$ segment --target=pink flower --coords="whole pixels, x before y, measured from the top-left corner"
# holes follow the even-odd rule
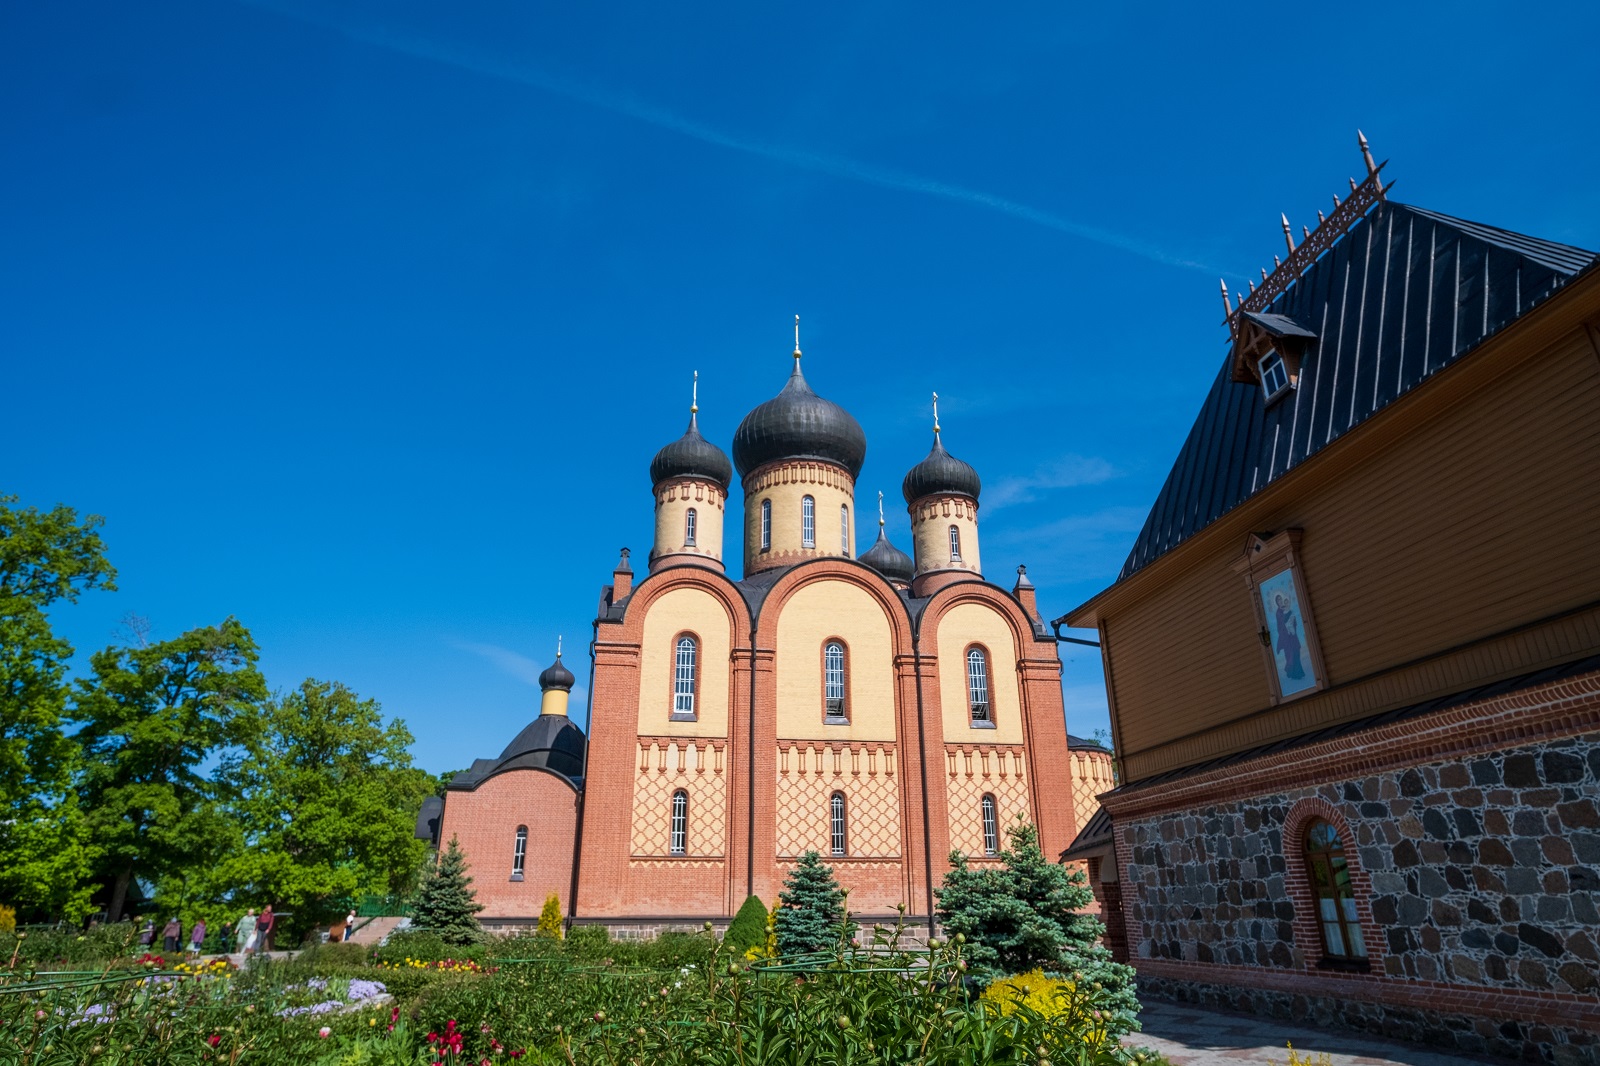
[[[326,1040],[331,1034],[331,1028],[326,1026],[319,1029],[319,1037]]]
[[[207,1041],[210,1046],[214,1048],[218,1046],[220,1043],[221,1038],[219,1034],[214,1034],[209,1037]]]

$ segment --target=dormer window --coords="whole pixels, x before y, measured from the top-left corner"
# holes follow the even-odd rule
[[[1289,373],[1282,356],[1276,349],[1271,349],[1257,361],[1265,402],[1270,403],[1276,399],[1290,387]]]

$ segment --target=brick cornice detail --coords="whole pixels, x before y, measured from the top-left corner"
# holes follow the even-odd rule
[[[1600,670],[1500,696],[1456,706],[1411,719],[1374,727],[1361,732],[1196,774],[1177,781],[1130,786],[1130,791],[1105,793],[1101,801],[1115,817],[1126,817],[1203,804],[1210,806],[1260,794],[1377,773],[1422,762],[1435,762],[1495,751],[1536,741],[1579,734],[1600,728]]]
[[[1297,970],[1159,959],[1136,959],[1131,961],[1141,976],[1203,984],[1264,989],[1268,991],[1307,996],[1322,995],[1342,999],[1378,1003],[1389,1008],[1399,1007],[1480,1017],[1500,1017],[1588,1030],[1600,1030],[1600,1002],[1591,995],[1391,979],[1376,972],[1368,974]]]

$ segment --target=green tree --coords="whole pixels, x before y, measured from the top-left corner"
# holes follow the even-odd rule
[[[93,855],[84,818],[70,787],[77,760],[77,743],[62,729],[69,693],[65,670],[74,648],[52,632],[47,612],[54,604],[75,602],[82,590],[115,588],[115,572],[105,557],[98,515],[80,519],[73,509],[59,505],[48,512],[12,507],[17,497],[0,494],[0,898],[17,905],[31,918],[64,914],[76,920],[88,913]]]
[[[92,677],[80,680],[74,712],[85,761],[79,793],[92,837],[100,852],[99,873],[112,886],[108,913],[120,915],[135,877],[152,884],[166,882],[164,895],[183,897],[185,874],[214,866],[237,838],[204,765],[242,738],[250,713],[266,697],[265,682],[256,666],[257,648],[248,630],[232,617],[217,626],[194,629],[172,640],[135,647],[111,647],[91,657]]]
[[[475,915],[484,909],[476,900],[471,878],[465,871],[465,861],[456,837],[452,836],[445,850],[424,876],[416,897],[412,927],[415,931],[432,933],[448,944],[467,945],[481,941],[484,935]]]
[[[556,939],[563,939],[562,914],[558,894],[552,893],[546,898],[535,933],[537,938]]]
[[[742,957],[750,948],[763,945],[766,937],[767,909],[758,896],[752,894],[746,899],[727,929],[723,939],[738,957]]]
[[[1134,997],[1132,968],[1115,963],[1100,942],[1104,928],[1098,918],[1081,910],[1094,898],[1083,874],[1047,860],[1040,850],[1036,828],[1021,822],[1008,830],[1009,848],[1001,852],[1002,868],[972,869],[958,851],[951,854],[952,868],[936,892],[938,917],[948,933],[965,935],[968,960],[975,978],[984,983],[1039,968],[1052,972],[1083,973],[1083,980],[1101,983],[1108,995],[1108,1005],[1123,1025],[1132,1029],[1139,1004]]]
[[[825,951],[834,948],[842,938],[852,935],[856,925],[848,921],[845,903],[847,892],[837,884],[832,868],[821,862],[818,852],[808,851],[786,878],[776,922],[780,951],[786,955]]]
[[[415,814],[422,801],[434,792],[435,778],[412,765],[409,747],[414,739],[400,720],[385,725],[378,702],[362,698],[343,685],[307,679],[297,690],[268,700],[242,722],[242,749],[225,759],[218,776],[239,834],[239,844],[215,867],[208,896],[216,900],[231,892],[290,911],[295,928],[303,930],[344,915],[345,900],[365,894],[406,894],[427,854],[427,843],[414,838]]]

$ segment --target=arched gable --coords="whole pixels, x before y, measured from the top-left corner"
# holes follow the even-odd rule
[[[738,591],[726,578],[699,567],[687,566],[667,569],[649,576],[634,590],[618,632],[602,630],[599,639],[634,644],[638,649],[637,733],[642,736],[727,737],[732,689],[732,649],[748,644],[749,613]],[[695,641],[695,691],[693,719],[683,719],[674,714],[675,647],[684,636]]]
[[[1019,744],[1025,743],[1024,688],[1021,677],[1036,648],[1031,626],[1013,599],[994,586],[977,582],[964,582],[944,587],[934,594],[920,622],[923,650],[937,655],[942,726],[946,743]],[[981,648],[986,662],[990,726],[973,724],[969,695],[968,654]]]

